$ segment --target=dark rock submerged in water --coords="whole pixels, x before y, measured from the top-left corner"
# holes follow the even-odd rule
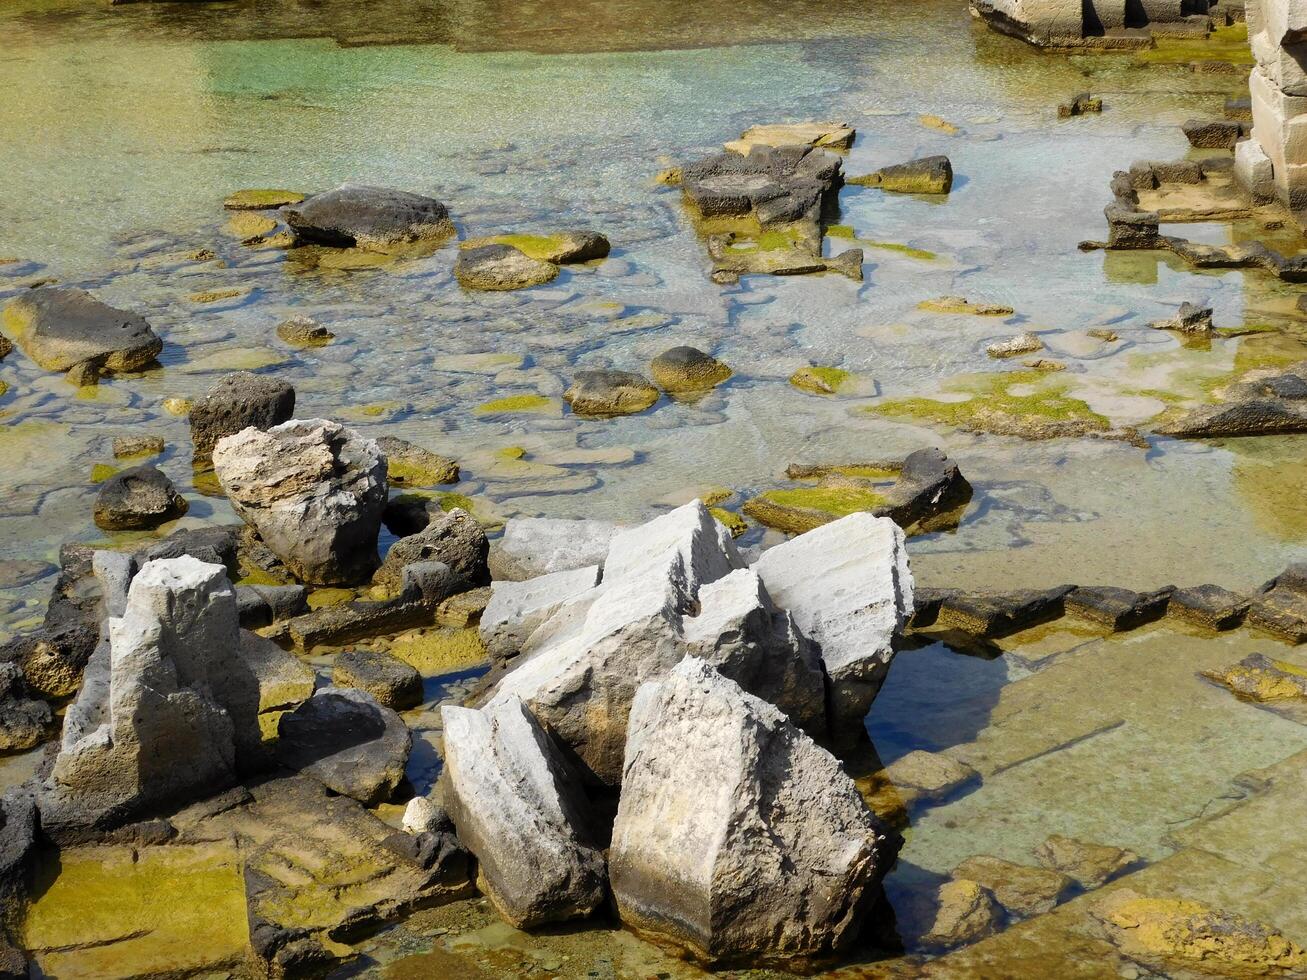
[[[46,371],[70,371],[115,373],[141,370],[153,363],[162,349],[162,342],[143,317],[110,306],[98,300],[82,289],[44,286],[11,300],[4,309],[3,320],[6,331],[31,359]]]
[[[165,474],[153,465],[142,465],[121,471],[104,482],[97,495],[94,510],[94,519],[97,526],[105,530],[131,530],[150,529],[186,514],[188,505]]]
[[[1227,387],[1220,402],[1195,409],[1163,422],[1155,428],[1156,433],[1182,438],[1210,438],[1298,433],[1307,432],[1307,363],[1299,363],[1288,369],[1260,370]]]
[[[281,214],[299,241],[337,247],[356,247],[367,251],[388,252],[410,245],[438,242],[452,236],[455,230],[447,207],[438,200],[401,190],[346,184],[336,189],[312,196],[301,203],[282,207]]]
[[[289,420],[294,416],[295,389],[284,380],[248,372],[236,372],[222,377],[206,395],[192,406],[188,414],[195,454],[200,457],[209,456],[219,440],[250,427],[264,431]]]
[[[641,376],[632,372],[613,370],[589,370],[578,372],[563,397],[577,415],[610,416],[633,414],[644,411],[653,405],[660,397],[660,391]]]

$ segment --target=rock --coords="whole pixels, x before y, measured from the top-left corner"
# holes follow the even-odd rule
[[[1041,358],[1036,358],[1023,361],[1022,365],[1032,370],[1043,372],[1058,372],[1066,370],[1066,365],[1060,362],[1051,359]]]
[[[276,329],[277,336],[283,341],[291,346],[308,348],[323,346],[335,339],[335,335],[311,317],[299,314],[291,317],[279,324]],[[286,417],[288,419],[293,412],[293,405]]]
[[[246,629],[256,629],[308,613],[307,590],[300,585],[280,586],[237,586],[236,591],[241,626]]]
[[[1207,334],[1213,331],[1212,314],[1212,309],[1198,306],[1185,301],[1180,307],[1176,316],[1169,319],[1152,322],[1148,325],[1154,329],[1167,329],[1189,334]]]
[[[1064,611],[1117,632],[1131,630],[1160,618],[1166,614],[1173,587],[1146,593],[1138,593],[1118,587],[1102,586],[1078,586],[1066,595],[1064,601]]]
[[[112,446],[114,458],[125,458],[144,457],[160,455],[164,452],[165,443],[162,437],[156,436],[122,436],[114,438]]]
[[[151,465],[141,465],[118,472],[103,483],[97,494],[94,511],[94,519],[97,526],[105,530],[136,530],[153,528],[184,515],[188,509],[188,502],[178,494],[172,483],[163,472]]]
[[[378,651],[357,650],[340,653],[335,659],[332,674],[332,686],[339,688],[354,688],[369,694],[382,706],[398,710],[412,708],[421,704],[424,698],[421,675],[413,667],[390,655]]]
[[[970,766],[942,754],[920,750],[912,750],[885,767],[884,775],[896,789],[909,791],[914,799],[932,802],[942,801],[969,784],[979,781],[979,774]]]
[[[897,480],[886,493],[886,514],[907,531],[914,529],[928,530],[957,523],[950,515],[955,515],[972,499],[972,488],[956,463],[937,448],[931,447],[910,453],[900,466]]]
[[[950,877],[975,881],[992,892],[998,902],[1011,917],[1023,918],[1048,912],[1067,898],[1075,886],[1073,880],[1065,874],[1045,868],[1035,868],[984,855],[968,858],[953,870]]]
[[[607,555],[612,539],[621,531],[617,525],[605,521],[544,518],[516,518],[507,522],[502,538],[492,548],[490,563],[495,579],[524,579],[592,565],[601,566]]]
[[[403,778],[411,746],[410,731],[394,711],[379,704],[370,694],[356,689],[331,687],[320,689],[293,711],[280,716],[275,754],[279,764],[312,777],[334,792],[356,799],[368,807],[388,800]]]
[[[97,374],[138,371],[152,364],[162,349],[162,343],[143,317],[107,306],[82,289],[43,287],[27,291],[7,304],[3,313],[3,324],[9,335],[28,356],[45,370],[64,372],[83,366]]]
[[[1062,586],[1047,590],[1017,590],[1012,592],[954,593],[944,596],[939,609],[937,623],[985,638],[999,638],[1060,617],[1065,613],[1065,597],[1075,587]]]
[[[723,363],[694,347],[678,346],[665,351],[651,361],[650,370],[654,383],[668,393],[699,392],[711,389],[731,378],[732,371]]]
[[[147,563],[132,580],[123,616],[108,621],[108,637],[88,662],[82,687],[66,715],[60,749],[40,795],[42,827],[54,840],[69,840],[234,784],[241,767],[259,753],[258,682],[241,656],[235,596],[224,569],[186,556]]]
[[[1273,583],[1253,598],[1245,619],[1247,624],[1292,643],[1307,642],[1307,590],[1292,584]]]
[[[1215,148],[1233,150],[1240,138],[1246,134],[1244,124],[1237,121],[1224,119],[1216,120],[1189,119],[1183,123],[1181,128],[1192,146],[1199,148]]]
[[[453,832],[454,826],[446,810],[441,802],[428,796],[416,796],[406,804],[402,820],[402,828],[406,833],[415,834]]]
[[[975,942],[998,931],[1002,923],[1003,913],[990,892],[978,883],[964,879],[951,879],[941,884],[930,894],[918,896],[906,903],[897,923],[900,933],[910,940],[913,946],[935,951],[944,951]]]
[[[0,664],[13,663],[20,667],[26,688],[35,696],[45,699],[65,699],[77,693],[86,663],[94,649],[98,630],[94,625],[82,627],[74,626],[52,629],[42,629],[15,637],[0,647]]]
[[[389,635],[413,628],[432,625],[443,602],[456,594],[464,583],[443,561],[414,562],[404,566],[398,596],[381,601],[358,601],[322,607],[286,622],[282,635],[298,648],[307,652],[320,645],[342,645],[347,643]]]
[[[987,346],[986,351],[990,357],[998,359],[1005,359],[1035,352],[1044,349],[1044,343],[1033,333],[1028,331],[1003,341],[996,342]]]
[[[913,585],[902,531],[892,520],[854,513],[765,551],[753,566],[771,597],[781,608],[788,610],[800,630],[820,646],[822,662],[829,677],[832,722],[845,729],[860,725],[885,677],[894,654],[893,642],[913,607]]]
[[[848,183],[878,188],[892,192],[922,194],[946,194],[950,192],[953,179],[951,163],[947,156],[937,155],[913,160],[883,168],[869,175],[848,178]]]
[[[1092,843],[1056,834],[1050,836],[1035,849],[1035,857],[1043,867],[1067,875],[1088,891],[1097,888],[1140,863],[1140,857],[1132,851],[1117,847]]]
[[[388,253],[406,246],[437,243],[450,237],[456,232],[447,207],[437,200],[398,190],[346,184],[336,189],[312,196],[302,203],[282,207],[281,214],[299,241],[338,247],[355,247],[366,251]]]
[[[1102,112],[1102,98],[1092,96],[1087,92],[1076,94],[1069,102],[1058,105],[1058,118],[1068,118],[1086,114]]]
[[[14,589],[23,587],[39,580],[55,572],[57,568],[48,562],[32,559],[9,559],[0,561],[0,589]]]
[[[607,894],[604,858],[591,841],[584,819],[584,797],[562,756],[520,700],[508,697],[480,711],[446,705],[440,710],[444,724],[444,798],[460,838],[478,859],[485,890],[504,919],[518,929],[588,916],[603,904]]]
[[[1167,609],[1170,615],[1209,629],[1221,631],[1234,628],[1241,624],[1250,605],[1250,599],[1214,585],[1208,584],[1177,590],[1172,593]]]
[[[435,561],[444,563],[454,575],[456,591],[464,591],[489,584],[490,578],[487,562],[489,545],[482,527],[464,509],[455,508],[432,521],[424,530],[394,542],[373,578],[373,584],[394,591],[401,587],[404,567],[415,563]]]
[[[1157,213],[1137,210],[1132,207],[1124,207],[1115,203],[1108,206],[1104,213],[1108,223],[1109,235],[1106,247],[1110,249],[1155,249],[1163,246],[1159,231],[1160,220]]]
[[[224,209],[233,210],[272,210],[285,206],[298,204],[306,199],[304,195],[293,191],[274,189],[243,189],[228,195],[223,202]]]
[[[460,249],[454,267],[454,274],[461,285],[468,289],[488,291],[501,291],[521,289],[545,284],[556,278],[559,273],[558,265],[531,258],[512,246],[500,243]]]
[[[856,941],[900,842],[879,824],[838,762],[770,705],[750,695],[702,661],[688,656],[660,683],[643,686],[632,710],[619,805],[609,854],[611,886],[623,924],[642,935],[680,947],[708,965],[811,967]]]
[[[771,147],[816,146],[839,150],[850,148],[856,136],[856,131],[846,123],[825,121],[807,121],[807,122],[755,125],[746,130],[739,139],[724,144],[727,150],[748,156],[756,147]]]
[[[294,416],[295,389],[283,380],[247,372],[237,372],[223,376],[203,398],[191,405],[188,414],[195,455],[202,458],[211,455],[218,441],[248,428],[264,431],[288,421]]]
[[[461,248],[465,250],[491,245],[503,245],[517,250],[531,259],[556,265],[583,262],[607,257],[611,247],[607,237],[597,232],[586,230],[572,230],[543,235],[522,235],[512,234],[473,239],[462,243]]]
[[[240,577],[238,554],[241,531],[245,530],[242,525],[221,526],[177,529],[161,540],[145,545],[132,556],[138,566],[144,566],[147,562],[158,559],[169,559],[188,555],[205,563],[222,565],[226,570],[229,578],[234,580]]]
[[[918,308],[929,312],[986,316],[997,316],[1004,317],[1011,316],[1014,312],[1013,308],[1005,305],[979,302],[974,302],[962,296],[942,296],[937,298],[923,301],[918,304]]]
[[[279,647],[272,641],[243,629],[240,635],[239,653],[242,663],[252,675],[258,688],[258,712],[262,714],[293,709],[313,695],[316,679],[313,668]]]
[[[578,372],[572,384],[564,394],[564,399],[577,415],[608,416],[632,414],[645,411],[660,398],[659,390],[638,374],[612,370],[588,370]]]
[[[1307,698],[1307,670],[1294,664],[1273,659],[1256,652],[1226,669],[1203,671],[1203,676],[1225,687],[1241,698],[1255,702],[1264,703]]]
[[[213,451],[215,471],[237,514],[257,531],[263,541],[301,581],[321,585],[350,584],[365,580],[377,565],[376,543],[387,498],[387,462],[375,443],[334,422],[314,419],[288,421],[263,432],[251,427],[220,440]]]
[[[854,377],[851,372],[835,367],[809,365],[798,369],[788,378],[788,383],[798,389],[821,395],[833,395],[839,393]]]
[[[24,679],[22,670],[17,662],[0,662],[0,752],[15,752],[29,750],[42,742],[53,721],[53,715],[49,705],[45,701],[31,698]]]
[[[452,459],[430,451],[405,440],[390,436],[384,436],[375,441],[387,460],[389,481],[392,486],[403,487],[428,487],[459,482],[460,474],[458,463]]]
[[[597,585],[600,578],[600,566],[592,565],[577,569],[568,569],[539,576],[521,582],[497,581],[493,583],[490,601],[480,619],[480,633],[492,662],[506,663],[516,657],[533,631],[550,617],[565,603],[582,595]]]
[[[1094,902],[1089,911],[1100,922],[1108,938],[1124,955],[1165,977],[1190,974],[1211,977],[1292,977],[1307,974],[1307,952],[1270,926],[1184,899],[1147,897],[1129,888],[1120,888]]]
[[[531,652],[487,694],[489,702],[519,696],[543,725],[587,767],[586,778],[605,786],[615,786],[620,779],[628,709],[640,683],[661,677],[685,656],[684,622],[696,612],[702,587],[744,566],[728,534],[697,500],[638,527],[618,532],[611,541],[600,586],[560,608],[533,636]]]

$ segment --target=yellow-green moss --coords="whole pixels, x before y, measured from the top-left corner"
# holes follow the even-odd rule
[[[901,243],[883,242],[859,239],[859,243],[865,247],[898,253],[911,258],[926,261],[932,261],[938,258],[937,253],[922,249],[915,248]]]
[[[524,447],[518,446],[508,446],[496,450],[496,455],[504,460],[514,461],[523,459],[526,455],[526,451]]]
[[[223,203],[225,208],[235,210],[271,210],[285,205],[301,203],[306,195],[293,191],[278,189],[242,189],[227,196]]]
[[[853,376],[851,372],[833,367],[810,366],[795,371],[788,381],[791,385],[802,390],[824,395],[837,393]]]
[[[764,230],[755,236],[747,238],[741,238],[731,242],[727,247],[728,251],[747,253],[762,251],[786,250],[796,247],[800,241],[800,237],[795,229],[789,228]]]
[[[558,408],[555,400],[542,395],[534,394],[510,396],[490,401],[477,406],[475,410],[476,414],[546,414],[555,412]]]
[[[887,503],[886,496],[870,488],[850,485],[846,486],[820,485],[811,487],[770,490],[747,502],[743,508],[745,514],[764,525],[792,533],[801,533],[853,513],[873,511]]]
[[[309,608],[314,610],[343,605],[352,601],[356,598],[356,594],[353,590],[345,588],[316,588],[307,596],[307,603]]]
[[[193,293],[188,296],[189,301],[198,304],[206,304],[240,297],[248,294],[249,289],[242,287],[232,287],[234,288],[217,289]]]
[[[1036,370],[984,376],[972,381],[954,383],[948,390],[971,395],[962,401],[942,401],[926,398],[890,399],[864,411],[897,419],[925,421],[970,431],[1019,436],[1032,439],[1085,435],[1111,430],[1108,418],[1092,411],[1085,401],[1067,395],[1069,385]],[[1024,394],[1014,394],[1011,389],[1018,386],[1030,386],[1035,390]]]
[[[1135,60],[1146,64],[1181,65],[1205,61],[1222,61],[1241,66],[1253,64],[1253,59],[1248,42],[1247,23],[1237,23],[1230,26],[1216,29],[1205,39],[1155,37],[1154,47],[1143,49],[1136,53]]]
[[[960,132],[960,128],[938,116],[927,114],[919,115],[919,122],[924,126],[935,129],[950,135],[955,135]]]
[[[568,240],[561,236],[514,234],[504,234],[477,241],[477,244],[491,243],[508,245],[539,261],[554,261],[556,256],[566,249]]]
[[[709,513],[728,530],[732,537],[741,537],[748,529],[749,525],[740,515],[719,507],[709,507]]]
[[[118,468],[109,464],[99,463],[93,465],[91,472],[91,482],[96,484],[104,482],[119,472]]]
[[[440,628],[414,631],[397,636],[389,645],[389,653],[409,664],[426,676],[436,676],[479,665],[488,658],[478,630],[474,628],[464,629]]]

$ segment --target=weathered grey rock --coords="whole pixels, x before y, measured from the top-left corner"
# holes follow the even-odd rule
[[[1117,847],[1087,842],[1073,838],[1054,834],[1035,849],[1035,856],[1043,867],[1067,875],[1087,890],[1099,887],[1140,863],[1140,857],[1132,851]]]
[[[255,629],[268,626],[275,622],[292,618],[309,613],[307,590],[302,586],[260,586],[237,586],[236,593],[241,626],[246,629]]]
[[[1201,407],[1156,427],[1157,433],[1178,438],[1213,438],[1302,433],[1307,431],[1307,402],[1264,397],[1218,403]]]
[[[285,622],[285,634],[298,649],[309,651],[319,645],[338,645],[393,634],[412,628],[431,625],[434,621],[441,603],[464,587],[463,580],[441,562],[429,561],[406,565],[403,570],[399,595],[383,601],[358,601],[323,607]]]
[[[955,526],[960,518],[960,512],[973,497],[972,487],[962,474],[956,462],[934,446],[910,453],[903,461],[896,481],[886,492],[886,514],[907,532],[911,530],[932,530],[942,527]]]
[[[553,572],[520,582],[502,580],[493,583],[490,601],[480,619],[480,633],[492,662],[506,663],[516,657],[533,631],[558,610],[563,604],[584,594],[599,583],[600,569],[597,564],[580,568]]]
[[[404,567],[416,563],[435,561],[442,562],[451,570],[460,586],[458,592],[490,584],[490,575],[487,562],[489,545],[483,530],[477,521],[461,508],[456,508],[439,517],[418,533],[398,540],[391,547],[373,577],[374,585],[395,591],[401,588]]]
[[[84,366],[95,373],[137,371],[151,364],[162,350],[162,344],[143,317],[107,306],[82,289],[45,286],[29,291],[10,301],[4,309],[3,321],[7,334],[44,370],[64,372]]]
[[[564,399],[577,415],[608,416],[632,414],[644,411],[655,403],[661,397],[658,389],[641,376],[631,372],[612,370],[589,370],[578,372],[571,385],[564,394]]]
[[[209,457],[219,440],[251,427],[263,431],[290,420],[294,416],[295,390],[288,382],[272,377],[245,372],[236,372],[222,376],[204,397],[193,404],[188,414],[195,456]]]
[[[493,546],[490,562],[495,579],[525,579],[560,571],[602,564],[607,555],[610,543],[620,529],[615,524],[594,520],[574,520],[547,518],[515,518],[507,522],[502,538]]]
[[[1036,868],[985,855],[968,858],[950,873],[953,878],[975,881],[989,890],[1008,914],[1016,919],[1046,913],[1070,896],[1074,888],[1074,882],[1069,876],[1046,868]]]
[[[369,694],[353,688],[322,688],[292,712],[280,716],[275,756],[281,765],[313,777],[329,789],[372,806],[388,800],[403,777],[411,747],[411,734],[396,712],[381,705]]]
[[[165,449],[165,443],[163,438],[158,436],[138,435],[139,436],[119,436],[114,438],[112,445],[113,454],[115,458],[130,458],[162,455]]]
[[[991,358],[1004,359],[1044,350],[1044,343],[1032,332],[1028,331],[1003,341],[992,343],[985,350]]]
[[[387,459],[389,480],[392,486],[407,487],[425,487],[459,482],[460,468],[454,460],[416,445],[406,440],[391,436],[384,436],[375,441]]]
[[[385,253],[410,245],[439,242],[453,235],[455,229],[446,206],[437,200],[408,192],[384,188],[345,184],[333,190],[318,194],[299,204],[283,207],[281,215],[299,240],[337,247],[352,247]]]
[[[454,267],[454,273],[460,284],[469,289],[485,291],[505,291],[532,287],[550,282],[559,275],[559,267],[552,263],[531,258],[516,248],[505,244],[488,244],[460,249]]]
[[[682,345],[668,349],[653,359],[650,364],[650,371],[654,382],[665,391],[672,393],[703,392],[713,388],[730,378],[732,374],[731,369],[717,359],[694,347]]]
[[[609,851],[611,884],[622,922],[642,935],[678,946],[709,965],[812,966],[855,941],[900,841],[879,824],[838,762],[770,705],[750,695],[698,658],[686,657],[662,682],[642,687],[632,712],[619,806]]]
[[[1191,334],[1207,334],[1213,330],[1212,308],[1200,306],[1187,302],[1182,303],[1176,316],[1168,319],[1151,322],[1150,327],[1157,329],[1166,329]]]
[[[258,690],[258,709],[259,713],[288,710],[297,706],[313,695],[316,679],[313,668],[264,637],[242,629],[240,634],[239,653],[242,662],[253,678]]]
[[[972,943],[996,932],[1002,923],[1003,913],[990,891],[974,881],[963,879],[950,879],[929,893],[913,893],[902,909],[896,908],[897,927],[901,936],[915,948],[943,951]]]
[[[236,580],[239,576],[238,554],[241,535],[245,528],[242,524],[232,525],[177,529],[163,539],[140,548],[133,557],[138,567],[149,561],[188,555],[200,561],[224,566],[230,579]]]
[[[109,621],[109,640],[96,650],[86,668],[82,689],[66,715],[61,746],[41,795],[42,825],[52,837],[74,839],[91,828],[112,826],[129,818],[229,786],[237,778],[242,753],[259,745],[257,681],[241,656],[235,596],[222,567],[183,557],[147,563],[132,581],[124,616]]]
[[[429,796],[415,796],[406,804],[402,820],[402,829],[407,833],[413,834],[453,832],[454,826],[443,803],[443,793],[440,799]]]
[[[184,515],[188,509],[188,504],[163,472],[152,465],[143,465],[119,471],[104,482],[97,494],[94,510],[94,519],[97,526],[105,530],[137,530],[153,528]]]
[[[1104,210],[1109,228],[1108,249],[1154,249],[1162,246],[1159,231],[1160,218],[1156,212],[1147,212],[1113,203]]]
[[[607,897],[604,858],[592,843],[584,818],[584,797],[561,754],[521,701],[508,697],[481,711],[448,706],[441,709],[444,726],[444,799],[461,841],[477,856],[485,889],[502,916],[514,927],[523,928],[584,917],[595,911]]]
[[[830,678],[831,722],[843,728],[860,725],[885,677],[894,654],[893,642],[913,608],[912,584],[903,532],[892,519],[854,514],[808,532],[764,552],[753,566],[775,603],[789,611],[800,630],[819,645],[825,670]]]
[[[423,699],[423,687],[421,675],[410,665],[390,655],[378,651],[357,650],[340,653],[333,662],[332,685],[338,688],[354,688],[370,694],[379,704],[392,709],[402,710],[420,705]]]
[[[566,230],[536,235],[506,235],[483,237],[467,240],[460,246],[464,251],[492,245],[502,245],[512,247],[534,260],[554,264],[569,264],[604,258],[609,254],[611,246],[607,238],[601,233],[589,230]]]
[[[1168,614],[1206,628],[1220,631],[1234,628],[1241,624],[1251,601],[1246,597],[1212,584],[1198,586],[1176,590],[1171,596],[1168,606]]]
[[[879,188],[890,192],[924,194],[946,194],[951,191],[953,173],[949,157],[942,155],[935,155],[885,167],[868,175],[848,178],[848,183]]]
[[[264,432],[251,428],[220,440],[214,450],[214,469],[237,514],[257,531],[263,541],[301,581],[316,584],[352,584],[366,579],[377,566],[376,544],[387,496],[386,462],[375,443],[334,422],[316,419],[289,421]]]
[[[910,793],[913,799],[935,802],[945,799],[966,786],[979,781],[979,775],[972,767],[942,754],[914,749],[885,767],[885,776],[900,794]]]
[[[31,697],[19,665],[12,662],[0,662],[0,752],[23,751],[34,747],[44,740],[53,720],[53,715],[49,705],[45,701]]]

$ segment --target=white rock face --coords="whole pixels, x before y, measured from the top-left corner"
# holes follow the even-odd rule
[[[521,651],[532,632],[564,604],[594,588],[600,580],[600,567],[596,564],[577,569],[553,572],[520,582],[500,581],[493,582],[491,598],[480,620],[480,633],[492,660],[502,662],[510,660]]]
[[[517,518],[507,522],[502,538],[496,545],[492,560],[495,578],[519,580],[603,563],[607,555],[609,544],[620,529],[613,523],[594,520],[574,520],[543,518]]]
[[[304,582],[315,584],[353,584],[366,580],[377,566],[377,540],[387,496],[387,463],[376,443],[335,422],[314,419],[289,421],[263,432],[251,427],[219,441],[212,454],[216,474],[238,515],[258,532],[265,544]]]
[[[444,801],[461,840],[479,859],[482,886],[505,919],[518,929],[587,916],[603,903],[606,893],[605,859],[590,843],[582,809],[584,801],[567,766],[550,739],[519,699],[507,697],[482,710],[443,706],[445,774]]]
[[[1276,197],[1295,210],[1307,206],[1307,21],[1307,4],[1300,0],[1249,0],[1246,6],[1250,46],[1256,61],[1249,80],[1253,119],[1252,139],[1262,151],[1259,155],[1250,150],[1236,151],[1236,176],[1255,197],[1265,197],[1266,166],[1261,160],[1269,161],[1270,180]]]
[[[236,781],[239,753],[258,744],[259,683],[241,655],[236,598],[223,567],[184,557],[148,562],[132,580],[122,617],[109,620],[108,639],[92,657],[81,692],[68,710],[60,748],[42,804],[43,819],[53,830],[65,826],[110,825],[130,816],[220,789]]]
[[[841,726],[860,724],[885,678],[894,654],[893,639],[901,631],[913,608],[913,586],[903,531],[891,520],[859,512],[809,531],[763,553],[753,567],[776,604],[788,611],[801,631],[820,646],[823,664],[831,682],[832,721]]]
[[[770,705],[744,691],[704,661],[688,656],[661,682],[642,686],[631,711],[621,796],[610,851],[610,880],[623,924],[652,939],[677,945],[708,964],[810,965],[854,942],[898,847],[898,838],[880,826],[837,761]]]

